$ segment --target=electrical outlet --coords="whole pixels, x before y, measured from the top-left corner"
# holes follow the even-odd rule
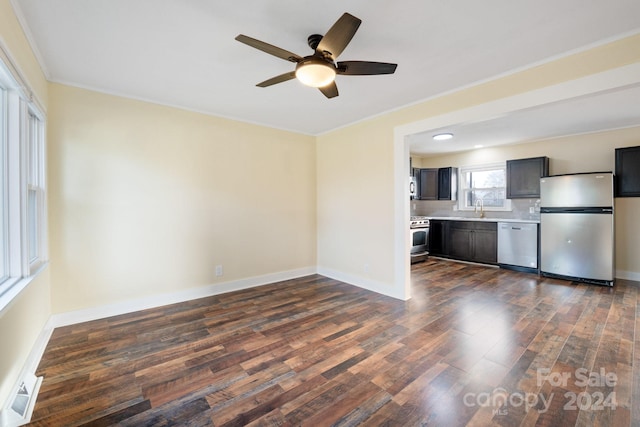
[[[219,265],[215,266],[215,276],[219,277],[222,276],[223,276],[223,267],[222,265]]]
[[[531,206],[533,207],[529,207],[529,212],[530,214],[534,214],[535,212],[535,207]]]

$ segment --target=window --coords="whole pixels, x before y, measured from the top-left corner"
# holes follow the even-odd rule
[[[45,144],[45,120],[43,114],[27,91],[26,86],[0,45],[0,311],[11,301],[47,261],[46,222]]]
[[[511,210],[510,200],[506,199],[506,163],[500,163],[494,164],[464,167],[460,169],[460,186],[459,209],[464,210],[473,210],[482,206],[483,210]]]
[[[7,138],[7,126],[6,89],[0,85],[0,181],[0,272],[0,283],[6,282],[8,275],[8,234],[7,209],[8,205],[7,200],[7,170],[6,166],[7,158],[7,148],[6,144]]]
[[[42,261],[42,257],[44,250],[41,246],[44,241],[43,237],[44,197],[44,161],[43,156],[44,134],[42,121],[37,117],[33,111],[29,111],[29,121],[26,147],[27,169],[27,232],[28,260],[31,267],[37,265]]]

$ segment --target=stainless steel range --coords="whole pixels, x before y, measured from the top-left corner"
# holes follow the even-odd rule
[[[423,261],[427,258],[428,254],[429,230],[430,222],[428,217],[422,216],[412,216],[410,219],[411,243],[411,249],[410,251],[412,264],[418,262]]]

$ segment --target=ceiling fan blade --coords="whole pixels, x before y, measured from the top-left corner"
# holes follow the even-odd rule
[[[261,87],[266,87],[287,81],[295,78],[295,72],[289,72],[282,74],[269,79],[257,84],[256,86]]]
[[[337,86],[335,82],[335,81],[323,87],[318,88],[327,98],[331,98],[336,97],[339,95]]]
[[[303,58],[296,54],[283,49],[272,45],[262,41],[240,34],[234,39],[243,43],[267,53],[285,60],[296,63],[303,59]]]
[[[389,74],[393,74],[397,68],[397,64],[380,62],[360,61],[345,61],[337,63],[337,74],[346,75],[370,75]]]
[[[316,50],[322,52],[329,52],[334,60],[341,54],[354,36],[362,21],[359,19],[348,13],[344,13],[325,34],[319,43]]]

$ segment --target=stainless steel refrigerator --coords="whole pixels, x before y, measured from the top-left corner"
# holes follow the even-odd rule
[[[540,270],[542,275],[598,284],[613,286],[615,269],[614,258],[614,217],[613,174],[609,172],[551,176],[541,178],[540,185],[541,202],[540,241]]]

